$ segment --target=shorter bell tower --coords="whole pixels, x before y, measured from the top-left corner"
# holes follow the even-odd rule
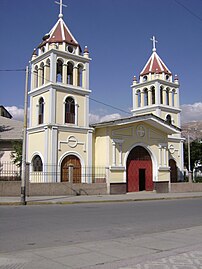
[[[139,83],[134,75],[132,87],[133,95],[133,109],[130,111],[135,115],[140,115],[144,114],[151,113],[161,118],[169,123],[179,127],[181,126],[180,114],[181,110],[179,106],[179,83],[177,75],[173,79],[173,75],[166,65],[159,56],[156,51],[156,44],[157,42],[154,35],[152,39],[153,45],[152,54],[141,72],[139,78]]]

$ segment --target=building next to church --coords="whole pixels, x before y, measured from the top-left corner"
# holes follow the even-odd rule
[[[49,33],[44,36],[41,43],[32,55],[31,66],[31,87],[29,92],[30,104],[30,119],[28,133],[27,161],[31,164],[30,171],[30,181],[35,182],[37,174],[41,173],[43,182],[62,182],[69,181],[69,172],[70,166],[77,170],[73,177],[73,183],[92,183],[100,180],[107,183],[109,193],[121,193],[145,190],[151,191],[155,189],[168,191],[170,182],[181,181],[183,177],[183,140],[181,136],[180,123],[179,92],[179,84],[177,76],[173,77],[172,73],[156,52],[154,36],[152,54],[139,76],[138,81],[135,76],[131,85],[133,105],[130,117],[104,122],[89,125],[89,96],[91,92],[89,82],[90,71],[89,66],[91,61],[87,46],[83,51],[63,20],[62,9],[62,3],[60,3],[60,12],[58,20]],[[93,170],[97,167],[103,167],[105,171],[103,179],[93,177]],[[88,169],[88,177],[83,176]]]

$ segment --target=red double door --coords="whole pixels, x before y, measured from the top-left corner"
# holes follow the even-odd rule
[[[152,161],[150,155],[146,149],[140,146],[136,146],[138,147],[133,148],[130,153],[127,160],[127,191],[130,192],[134,192],[146,190],[147,191],[152,191],[153,189],[152,168]]]

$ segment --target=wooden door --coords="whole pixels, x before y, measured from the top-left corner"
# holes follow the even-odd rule
[[[69,177],[70,173],[69,172],[70,166],[73,167],[73,179],[72,183],[81,183],[81,164],[79,158],[73,155],[69,155],[63,159],[61,166],[61,182],[70,182],[70,178]]]

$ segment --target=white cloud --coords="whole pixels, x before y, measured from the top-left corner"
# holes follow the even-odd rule
[[[184,123],[194,121],[201,121],[202,119],[202,102],[197,102],[199,103],[189,104],[185,104],[181,106],[182,111],[181,116],[182,122]]]
[[[24,109],[16,107],[17,106],[12,106],[10,107],[5,107],[9,112],[15,120],[23,121],[24,117]]]
[[[199,103],[189,104],[185,104],[181,106],[182,111],[181,114],[181,118],[183,123],[193,121],[202,121],[202,102],[197,102]],[[89,119],[90,123],[96,123],[100,122],[114,120],[122,118],[120,117],[122,116],[118,113],[114,113],[114,114],[101,115],[93,114],[89,114]],[[9,107],[5,107],[13,117],[13,119],[23,121],[24,115],[24,110],[23,108],[19,108],[15,106],[11,106]]]
[[[101,122],[114,120],[122,118],[121,117],[121,115],[117,113],[113,113],[115,114],[110,114],[103,116],[92,114],[89,115],[89,119],[90,123],[96,123]]]

